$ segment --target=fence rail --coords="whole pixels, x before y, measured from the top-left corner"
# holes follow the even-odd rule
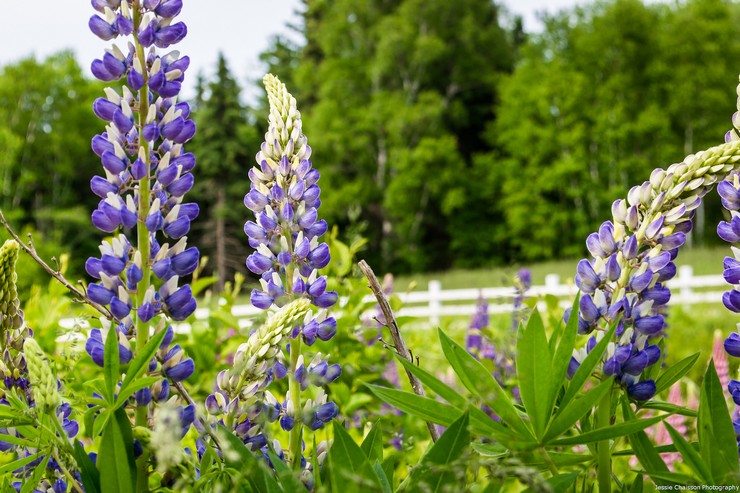
[[[428,282],[427,290],[396,294],[404,306],[396,313],[400,317],[427,318],[432,324],[438,324],[442,316],[468,316],[474,313],[477,299],[482,295],[489,303],[488,309],[490,314],[511,312],[513,308],[514,287],[442,290],[442,283],[436,279]],[[671,301],[675,304],[687,305],[699,303],[719,303],[727,285],[722,275],[695,276],[691,266],[686,265],[679,267],[677,276],[665,284],[673,291]],[[546,276],[544,285],[532,286],[528,293],[530,297],[554,296],[560,299],[560,303],[563,308],[569,307],[577,291],[575,284],[570,280],[563,283],[558,275],[550,274]],[[260,310],[250,305],[240,305],[232,307],[232,313],[239,321],[240,327],[248,327],[251,323],[250,318],[260,313]],[[210,309],[202,308],[195,311],[195,319],[208,319]],[[62,327],[69,328],[79,324],[79,320],[65,319],[59,322]],[[189,324],[178,324],[176,331],[186,333],[190,330]],[[375,299],[369,294],[364,300],[371,303]],[[703,291],[715,287],[720,290]],[[467,304],[460,303],[467,301],[472,302]]]

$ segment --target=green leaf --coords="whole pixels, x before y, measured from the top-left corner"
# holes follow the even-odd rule
[[[457,391],[453,389],[430,373],[415,364],[396,354],[396,358],[404,367],[404,368],[415,376],[432,391],[440,397],[459,408],[464,408],[468,404],[467,399]]]
[[[102,433],[108,422],[113,412],[113,411],[107,408],[96,416],[94,421],[92,437],[96,437]]]
[[[683,462],[689,466],[700,478],[706,484],[710,484],[712,480],[712,474],[708,467],[703,461],[701,456],[687,440],[667,422],[662,423],[670,435],[673,443],[683,458]]]
[[[572,487],[580,473],[574,472],[575,473],[560,474],[547,479],[546,482],[550,485],[552,493],[563,493]],[[528,488],[521,493],[533,493],[540,490],[535,490]]]
[[[563,438],[552,442],[555,445],[573,445],[589,443],[628,435],[644,429],[657,423],[663,420],[667,416],[660,416],[652,418],[625,422],[612,426],[604,428],[599,428],[576,436]]]
[[[242,478],[246,478],[249,485],[255,492],[263,492],[280,491],[280,487],[272,475],[238,437],[225,428],[223,425],[219,425],[216,432],[223,444],[229,447],[232,453],[224,454],[224,461],[227,466],[240,472]]]
[[[166,335],[167,331],[166,328],[154,334],[147,342],[143,348],[137,348],[137,355],[128,365],[126,376],[119,391],[119,396],[126,391],[128,386],[137,381],[142,374],[147,370],[150,361],[154,357]],[[133,392],[127,394],[131,395]]]
[[[545,443],[559,436],[576,424],[608,391],[612,388],[613,380],[609,378],[579,398],[573,400],[565,407],[560,409],[551,423],[542,441]]]
[[[669,473],[668,468],[660,456],[661,451],[657,449],[644,431],[638,431],[629,435],[628,439],[633,450],[625,455],[635,455],[643,467],[657,485],[664,486],[670,485],[665,480],[655,476],[660,474]],[[622,399],[622,411],[625,422],[633,421],[637,419],[627,399]],[[621,455],[623,451],[617,451],[612,455]]]
[[[343,427],[335,419],[333,423],[334,440],[328,454],[331,470],[332,479],[342,485],[344,490],[352,483],[354,488],[362,485],[361,490],[351,490],[355,491],[382,491],[379,479],[376,472],[361,449]]]
[[[381,463],[376,459],[372,466],[378,478],[383,493],[392,493],[392,485],[388,478],[384,469]]]
[[[475,395],[480,397],[502,420],[525,440],[534,438],[531,431],[526,425],[506,394],[487,368],[472,356],[462,347],[449,338],[440,328],[438,332],[443,351],[447,360],[453,368],[465,387]]]
[[[101,441],[97,463],[100,474],[100,483],[101,491],[108,493],[130,493],[135,491],[137,471],[134,458],[132,429],[129,419],[124,409],[120,408],[108,419]],[[116,341],[115,353],[118,354]],[[119,360],[116,355],[115,360]]]
[[[100,473],[84,449],[80,441],[76,440],[74,444],[74,455],[86,493],[100,493]]]
[[[0,467],[0,476],[9,473],[26,465],[32,462],[42,456],[42,452],[37,452],[27,457],[10,462]]]
[[[534,311],[526,326],[520,326],[517,344],[517,352],[516,367],[521,398],[527,412],[531,419],[536,437],[541,440],[552,411],[552,403],[550,399],[552,393],[553,379],[552,358],[543,323],[539,313]]]
[[[418,490],[433,492],[447,491],[447,486],[452,484],[459,483],[461,479],[461,472],[464,479],[465,464],[453,464],[460,459],[470,443],[469,422],[469,414],[466,412],[452,424],[422,458],[418,467],[413,471],[410,481],[411,486],[418,486],[423,484],[423,488],[419,487]]]
[[[290,467],[284,462],[270,449],[268,451],[268,455],[283,488],[289,491],[300,491],[305,488],[302,482],[296,476]]]
[[[572,378],[564,395],[560,402],[561,407],[566,406],[570,401],[581,390],[599,362],[609,342],[611,341],[617,326],[615,322],[605,335],[589,353],[579,367]]]
[[[578,333],[578,316],[570,317],[563,330],[562,335],[554,355],[552,365],[553,371],[552,388],[552,392],[550,396],[549,407],[552,411],[557,395],[567,378],[567,371],[572,355]],[[580,297],[580,293],[578,293],[575,298],[571,309],[571,313],[578,313]],[[555,339],[555,333],[551,338]]]
[[[124,389],[120,390],[117,397],[115,408],[117,408],[126,404],[129,397],[137,391],[150,386],[159,380],[161,380],[161,377],[143,377],[130,384]]]
[[[383,438],[380,426],[380,421],[376,421],[368,434],[364,439],[361,445],[361,448],[368,460],[372,462],[376,460],[381,461],[383,460]]]
[[[659,377],[655,380],[656,386],[656,394],[671,387],[676,382],[689,372],[697,360],[700,355],[701,354],[697,352],[683,359],[671,366],[661,373]]]
[[[701,454],[704,461],[710,468],[714,484],[737,484],[740,475],[738,463],[738,452],[734,429],[729,413],[721,385],[712,360],[709,365],[702,384],[698,414],[697,425]]]
[[[396,460],[394,455],[389,456],[391,457],[386,458],[383,462],[381,466],[387,479],[389,485],[391,485],[391,489],[393,488],[394,480],[395,464]]]
[[[488,458],[502,458],[507,456],[511,453],[504,445],[497,443],[485,443],[475,442],[471,444],[471,448],[473,449],[481,455]]]
[[[366,384],[372,393],[385,402],[405,412],[427,421],[445,426],[449,426],[462,411],[452,406],[427,397],[422,397],[410,392],[382,387],[370,384]],[[509,429],[498,422],[493,420],[479,409],[470,407],[471,425],[474,431],[488,437],[506,441],[506,443],[515,446],[518,439],[520,448],[526,448],[535,442],[523,441]]]
[[[120,375],[120,368],[119,353],[117,331],[115,327],[111,327],[108,331],[106,338],[104,352],[104,366],[105,388],[106,393],[104,395],[111,406],[114,402],[114,398]]]
[[[639,473],[637,473],[633,482],[630,488],[629,493],[643,493],[643,475],[640,471]]]
[[[661,401],[649,401],[644,403],[640,403],[640,409],[653,409],[663,411],[671,414],[675,414],[692,417],[697,417],[697,411],[681,406],[667,402]]]
[[[40,464],[34,468],[34,471],[30,478],[26,479],[23,483],[20,493],[31,493],[39,484],[42,478],[44,477],[51,455],[47,453],[44,457]]]

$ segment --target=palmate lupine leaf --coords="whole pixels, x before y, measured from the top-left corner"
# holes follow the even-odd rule
[[[525,423],[506,393],[484,365],[468,353],[465,349],[450,338],[440,329],[438,332],[443,351],[447,360],[463,384],[470,392],[479,397],[524,441],[535,440],[531,430]]]

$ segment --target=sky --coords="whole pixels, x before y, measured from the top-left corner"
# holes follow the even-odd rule
[[[219,51],[224,53],[231,69],[243,87],[253,86],[249,83],[262,77],[263,68],[257,56],[269,46],[271,38],[278,34],[298,38],[286,25],[300,21],[297,13],[301,3],[297,0],[185,0],[183,10],[178,19],[188,24],[188,35],[176,48],[191,58],[191,67],[186,75],[185,96],[192,95],[196,73],[202,72],[207,75],[213,74]],[[66,48],[73,50],[89,75],[89,61],[102,56],[104,49],[111,44],[95,37],[87,28],[88,19],[95,13],[88,0],[40,0],[28,1],[0,0],[0,7],[3,13],[3,25],[0,31],[0,66],[33,55],[41,58]],[[536,31],[541,27],[536,15],[538,11],[554,12],[584,2],[576,0],[507,0],[503,2],[510,12],[524,16],[525,30]]]

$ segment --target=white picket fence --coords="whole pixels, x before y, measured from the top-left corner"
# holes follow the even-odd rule
[[[426,291],[416,291],[396,294],[400,299],[403,305],[396,315],[400,317],[409,317],[429,320],[430,324],[439,324],[441,317],[452,316],[469,316],[474,313],[479,296],[483,296],[489,303],[488,309],[490,314],[512,312],[515,293],[513,287],[444,290],[440,281],[430,280]],[[679,267],[677,276],[666,284],[672,291],[671,304],[686,305],[700,303],[719,303],[723,292],[727,290],[728,286],[721,275],[694,276],[692,266],[687,265]],[[565,308],[571,305],[573,297],[578,290],[571,278],[563,283],[558,275],[551,274],[546,276],[544,285],[532,286],[527,295],[534,298],[552,295],[560,299],[561,306]],[[238,319],[241,327],[251,326],[251,318],[262,311],[250,305],[239,305],[232,308],[232,315]],[[80,320],[66,319],[59,322],[62,327],[69,328],[80,325]],[[208,308],[202,308],[195,311],[195,319],[207,319],[209,315]],[[175,328],[179,332],[186,333],[190,331],[190,324],[180,324]],[[371,294],[364,299],[371,304],[374,300]],[[704,288],[719,288],[708,291]]]

